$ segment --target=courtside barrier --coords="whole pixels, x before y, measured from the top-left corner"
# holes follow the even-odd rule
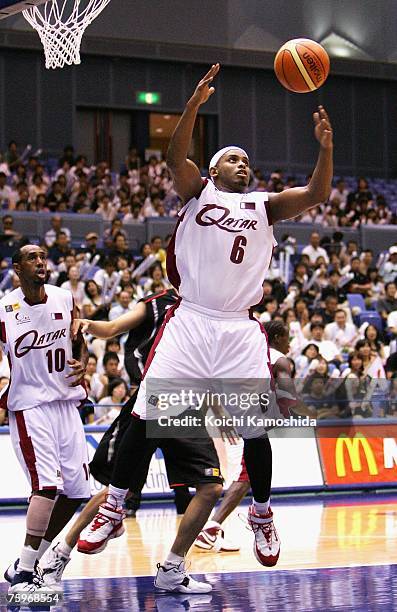
[[[397,419],[369,419],[354,422],[332,421],[319,421],[318,428],[308,428],[299,432],[289,428],[277,429],[270,434],[273,451],[273,492],[278,493],[295,493],[333,491],[348,489],[376,489],[397,488]],[[29,488],[24,474],[15,456],[11,443],[8,426],[0,427],[0,464],[2,465],[0,495],[0,504],[25,503],[29,494]],[[143,499],[172,498],[172,492],[169,488],[163,456],[160,450],[157,450],[151,462],[147,480],[143,492]],[[108,427],[102,426],[85,426],[86,437],[90,458],[92,457],[101,437]],[[99,491],[103,486],[91,477],[91,487],[92,493]]]

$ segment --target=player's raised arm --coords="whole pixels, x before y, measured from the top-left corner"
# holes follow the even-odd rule
[[[187,158],[196,119],[199,107],[206,102],[216,89],[210,85],[220,69],[219,64],[214,64],[204,77],[199,82],[192,96],[187,103],[184,111],[175,129],[168,148],[166,162],[174,181],[175,190],[185,203],[200,192],[202,184],[200,172],[196,165]]]
[[[143,302],[138,302],[131,311],[120,316],[112,321],[94,321],[86,319],[76,319],[74,322],[72,333],[75,338],[79,332],[85,333],[89,333],[99,338],[105,339],[112,338],[133,329],[139,325],[145,320],[146,314],[146,304]]]
[[[328,115],[323,107],[319,106],[318,111],[313,114],[315,136],[319,143],[320,147],[317,163],[308,186],[291,188],[277,194],[269,193],[269,206],[273,224],[274,222],[292,218],[302,213],[306,210],[327,200],[331,189],[333,173],[333,136],[332,127]]]

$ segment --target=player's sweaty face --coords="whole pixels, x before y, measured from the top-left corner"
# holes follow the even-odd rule
[[[44,284],[47,274],[47,253],[42,249],[38,247],[33,247],[23,252],[20,267],[20,276],[23,280],[30,281],[40,284]]]
[[[232,150],[223,155],[217,164],[219,180],[227,186],[236,188],[240,187],[244,188],[248,186],[250,177],[250,170],[248,158],[240,152],[236,150],[235,152]]]

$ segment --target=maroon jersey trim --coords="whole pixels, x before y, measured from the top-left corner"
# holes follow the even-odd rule
[[[5,322],[1,321],[0,324],[0,338],[3,343],[6,343],[6,327]]]
[[[266,212],[268,221],[268,225],[271,226],[273,225],[273,221],[271,211],[270,204],[269,200],[268,200],[264,202]]]
[[[157,347],[162,337],[165,328],[170,319],[174,316],[176,310],[179,306],[181,301],[180,297],[175,304],[168,311],[160,328],[158,332],[147,359],[144,370],[142,376],[142,380],[144,379],[148,369],[150,365],[153,360]]]
[[[202,185],[200,190],[196,196],[194,196],[197,200],[199,199],[203,191],[207,185],[209,181],[209,179],[208,178],[204,178],[202,181]]]
[[[154,357],[158,343],[159,343],[164,332],[165,327],[169,320],[174,316],[174,312],[181,302],[181,298],[179,298],[175,304],[169,309],[159,330],[157,333],[156,337],[148,356],[142,376],[142,380],[143,380],[152,361]],[[131,413],[133,417],[140,418],[138,419],[142,418],[133,410]]]
[[[146,304],[162,296],[166,295],[168,290],[165,290],[161,292],[150,297],[144,299],[143,302],[144,303]]]
[[[181,282],[179,273],[177,268],[176,261],[175,247],[176,235],[178,228],[180,224],[183,220],[185,213],[183,213],[179,218],[175,228],[171,239],[167,248],[166,261],[167,276],[174,288],[178,290]]]
[[[28,435],[23,410],[15,412],[17,428],[19,436],[19,440],[21,451],[23,456],[31,478],[32,491],[39,490],[39,479],[36,467],[36,459],[33,445],[31,437]]]
[[[264,327],[260,321],[255,318],[252,312],[253,311],[250,311],[249,316],[249,318],[255,321],[259,326],[262,333],[265,337],[267,352],[267,363],[271,376],[271,389],[274,390],[275,388],[275,380],[272,368],[272,366],[270,358],[270,348],[267,333]]]
[[[8,364],[9,362],[10,376],[8,386],[0,398],[0,408],[5,409],[3,410],[8,410],[8,398],[9,390],[11,386],[12,378],[12,364],[11,359],[9,353],[7,354]]]
[[[241,468],[240,473],[237,479],[235,480],[238,482],[247,482],[249,483],[250,481],[246,467],[245,461],[244,458],[244,453],[241,460]]]

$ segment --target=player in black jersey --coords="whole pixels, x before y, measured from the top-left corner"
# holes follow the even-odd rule
[[[130,378],[131,383],[139,385],[145,364],[158,330],[162,324],[167,310],[175,304],[178,299],[176,291],[173,288],[144,298],[140,301],[134,310],[141,321],[137,327],[129,328],[130,330],[124,349],[125,355],[125,367]],[[121,318],[115,321],[120,321]]]
[[[80,330],[102,338],[109,338],[129,332],[125,347],[125,365],[132,383],[139,384],[145,363],[157,333],[162,324],[168,309],[177,302],[178,296],[174,288],[147,297],[138,302],[131,311],[112,321],[93,321],[85,319],[79,319],[74,333]],[[44,582],[52,587],[61,581],[63,572],[70,559],[70,553],[78,542],[81,532],[91,521],[106,498],[107,487],[93,497],[89,501],[69,531],[64,540],[52,548],[45,560],[45,564],[42,569]],[[114,460],[118,446],[129,424],[137,393],[137,391],[123,407],[120,414],[110,426],[101,439],[89,467],[95,479],[107,486],[112,476]],[[175,502],[178,513],[183,513],[190,499],[188,487],[178,487],[175,491]],[[78,544],[78,551],[93,555],[102,551],[106,546],[95,547],[95,541],[87,539]],[[142,469],[142,488],[146,479],[153,451],[146,454]],[[135,490],[132,495],[134,509],[139,508],[140,490]],[[124,530],[122,523],[114,528],[111,539],[122,535]],[[168,454],[164,453],[166,462]]]

